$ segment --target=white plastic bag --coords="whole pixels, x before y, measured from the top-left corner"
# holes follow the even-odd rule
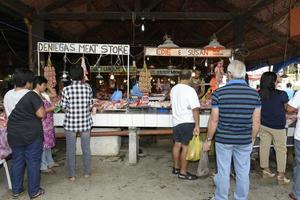
[[[201,158],[200,158],[198,166],[197,173],[196,175],[199,177],[204,177],[209,175],[209,164],[208,153],[207,151],[203,151],[201,155]]]

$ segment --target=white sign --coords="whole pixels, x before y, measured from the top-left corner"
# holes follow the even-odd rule
[[[47,52],[64,53],[68,53],[89,54],[102,54],[123,55],[130,55],[130,46],[128,45],[116,44],[96,44],[76,43],[69,43],[49,42],[38,42],[38,52]]]
[[[184,48],[163,48],[149,47],[145,47],[145,56],[161,56],[184,57],[231,57],[232,54],[231,49],[221,49],[215,48],[217,49],[212,48],[208,49],[204,49]]]

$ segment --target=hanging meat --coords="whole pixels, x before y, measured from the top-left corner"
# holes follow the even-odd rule
[[[151,74],[150,72],[147,68],[147,66],[145,62],[144,61],[144,66],[142,70],[139,74],[139,88],[142,92],[147,93],[151,92]]]
[[[52,88],[54,88],[56,85],[57,84],[56,79],[56,75],[55,68],[52,64],[51,59],[51,55],[48,56],[47,64],[44,68],[44,76],[47,80],[48,82],[48,86]]]

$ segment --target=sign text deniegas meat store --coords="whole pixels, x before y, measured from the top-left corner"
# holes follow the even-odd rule
[[[38,42],[38,51],[41,52],[65,53],[69,53],[88,54],[102,54],[123,55],[129,55],[130,53],[130,49],[129,45],[115,44],[96,44],[76,43],[67,43],[47,42]]]

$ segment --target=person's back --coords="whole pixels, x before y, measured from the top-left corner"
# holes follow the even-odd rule
[[[69,181],[75,181],[75,167],[76,163],[75,159],[76,143],[76,134],[79,133],[81,140],[81,147],[83,154],[83,166],[84,176],[87,177],[90,175],[90,133],[92,122],[91,114],[90,110],[92,106],[92,99],[93,93],[91,87],[87,84],[82,82],[84,75],[82,67],[78,65],[70,68],[70,75],[72,80],[73,80],[72,84],[64,88],[62,94],[62,98],[60,104],[65,111],[64,128],[66,138],[67,156],[67,162]]]
[[[228,194],[230,186],[230,176],[231,162],[233,159],[236,176],[236,188],[234,194],[234,199],[248,199],[249,187],[250,157],[252,150],[252,145],[255,141],[256,136],[258,132],[260,124],[260,115],[261,105],[260,98],[257,92],[248,86],[248,85],[244,79],[246,74],[246,67],[241,61],[233,60],[230,63],[227,69],[227,74],[229,81],[226,85],[216,90],[212,95],[212,109],[208,124],[207,138],[202,146],[204,151],[210,150],[211,142],[215,134],[215,144],[217,165],[218,171],[214,179],[216,187],[215,195],[215,199],[228,199]]]
[[[261,124],[268,127],[276,129],[284,129],[286,123],[285,108],[284,104],[288,102],[288,98],[286,93],[283,91],[279,90],[275,90],[273,95],[271,95],[269,99],[263,99],[261,100],[262,104],[261,117]]]
[[[65,110],[66,118],[64,126],[67,130],[74,131],[84,131],[89,130],[92,123],[92,120],[90,114],[90,107],[92,103],[92,89],[86,84],[81,83],[81,81],[73,81],[73,83],[63,89],[63,94],[61,95],[67,97],[68,98],[63,98],[61,104]]]
[[[198,98],[196,93],[194,89],[188,85],[178,83],[180,84],[178,84],[172,88],[170,95],[171,95],[172,108],[173,120],[173,125],[175,126],[181,123],[185,123],[194,122],[193,118],[192,109],[193,105],[197,105],[198,102],[196,101]]]
[[[247,85],[246,81],[242,80],[231,80],[228,84],[216,90],[212,95],[212,107],[218,105],[219,111],[219,121],[216,133],[216,142],[227,144],[250,144],[252,141],[251,133],[252,129],[252,115],[255,108],[260,105],[258,99],[259,101],[259,96],[257,92],[253,89]]]

